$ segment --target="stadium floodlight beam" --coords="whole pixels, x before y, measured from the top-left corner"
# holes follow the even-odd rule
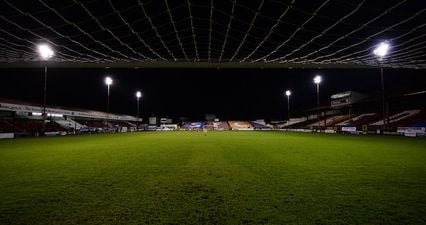
[[[289,122],[290,116],[290,98],[291,94],[292,94],[290,90],[286,90],[285,93],[285,94],[287,97],[287,116],[289,118],[287,118]]]
[[[384,73],[382,65],[380,68],[381,76],[381,81],[382,101],[382,106],[383,126],[383,131],[385,131],[387,126],[386,113],[385,93],[384,78]],[[390,48],[390,44],[386,41],[379,43],[375,49],[374,48],[373,54],[378,57],[378,60],[381,61],[387,56]]]
[[[109,120],[109,112],[110,98],[109,100],[110,96],[110,87],[113,83],[113,81],[111,77],[107,76],[105,79],[105,83],[107,86],[107,112],[106,125],[108,128],[109,124],[108,126]]]
[[[290,90],[286,90],[285,95],[289,97],[291,95],[291,91]]]
[[[105,78],[105,84],[109,86],[113,84],[113,82],[112,78],[108,76],[108,77]]]
[[[142,95],[141,91],[137,91],[136,93],[137,103],[137,121],[136,129],[137,131],[139,127],[140,111],[140,99],[142,96]]]
[[[387,55],[390,48],[390,44],[386,41],[385,41],[383,42],[382,42],[378,45],[377,46],[374,50],[374,52],[373,50],[374,55],[378,56],[381,61],[386,55]]]
[[[39,55],[42,60],[43,61],[47,61],[53,57],[54,56],[54,52],[50,46],[46,44],[41,44],[37,46],[37,48]],[[45,128],[46,118],[46,114],[47,94],[47,65],[45,65],[44,68],[44,82],[43,101],[43,126],[42,128],[44,133]]]
[[[41,44],[37,46],[38,50],[40,56],[43,61],[46,61],[53,57],[54,53],[54,52],[49,45],[45,44]]]
[[[319,104],[320,100],[319,95],[319,86],[322,81],[322,77],[320,75],[316,75],[313,80],[316,85],[317,99],[317,113],[318,127],[320,127],[320,115]],[[324,125],[325,127],[325,124]]]
[[[315,84],[319,85],[321,83],[322,79],[323,78],[319,75],[318,75],[313,78],[315,79],[313,79]]]

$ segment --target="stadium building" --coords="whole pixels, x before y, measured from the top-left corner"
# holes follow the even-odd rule
[[[42,105],[8,99],[0,99],[0,135],[4,138],[23,136],[56,135],[60,135],[82,133],[111,132],[124,132],[136,130],[136,123],[142,120],[132,116],[115,114],[98,111],[55,106],[46,106],[45,110],[46,114],[46,121],[43,121],[43,114],[44,108]]]

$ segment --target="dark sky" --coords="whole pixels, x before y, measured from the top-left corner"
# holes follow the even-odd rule
[[[106,86],[103,81],[106,74],[113,77],[114,83],[111,89],[111,112],[134,115],[136,110],[136,103],[135,92],[140,89],[143,93],[142,104],[142,113],[145,117],[149,115],[178,117],[183,116],[193,119],[203,119],[205,113],[213,113],[222,119],[255,119],[259,118],[274,119],[280,119],[284,117],[286,112],[286,102],[282,92],[288,87],[293,93],[291,99],[293,112],[299,112],[315,106],[316,102],[315,87],[312,80],[315,74],[320,74],[324,77],[321,86],[321,100],[328,100],[330,95],[342,91],[352,90],[364,93],[374,93],[380,91],[380,69],[332,69],[326,70],[294,69],[268,69],[226,69],[215,70],[209,69],[167,69],[65,69],[51,68],[48,74],[48,104],[77,107],[100,110],[106,110]],[[42,102],[43,86],[43,69],[0,69],[0,97],[24,100],[34,102]],[[385,69],[386,89],[393,90],[426,87],[426,70]]]

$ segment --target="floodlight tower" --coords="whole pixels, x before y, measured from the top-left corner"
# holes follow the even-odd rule
[[[139,126],[140,110],[140,99],[142,96],[142,95],[141,91],[137,91],[136,93],[137,103],[137,125],[136,129],[137,131]]]
[[[378,57],[379,62],[383,60],[387,55],[390,48],[390,44],[386,41],[379,43],[377,46],[373,51],[374,55]],[[383,124],[383,133],[386,129],[387,123],[386,119],[386,115],[385,96],[384,77],[384,73],[382,65],[380,68],[381,74],[381,82],[382,100],[382,104]]]
[[[319,88],[320,84],[322,81],[322,77],[320,75],[316,75],[318,76],[315,76],[313,80],[316,85],[317,99],[317,112],[318,128],[320,125],[320,115],[319,104],[320,100],[319,93]]]
[[[111,77],[107,76],[105,79],[105,83],[107,86],[107,115],[106,124],[108,127],[109,117],[109,106],[110,98],[109,100],[110,94],[110,85],[114,84],[113,83],[113,81]]]
[[[47,61],[53,57],[54,53],[54,52],[50,47],[49,45],[45,44],[39,44],[37,48],[39,54],[42,61]],[[43,104],[43,131],[44,129],[44,128],[46,120],[46,112],[47,92],[47,62],[44,67],[44,85]]]
[[[285,94],[287,97],[287,115],[289,121],[290,118],[290,98],[291,94],[292,94],[290,90],[286,90],[285,93]]]

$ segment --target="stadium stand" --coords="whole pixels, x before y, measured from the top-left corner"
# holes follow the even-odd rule
[[[405,127],[415,123],[424,119],[426,115],[426,110],[415,109],[413,110],[406,110],[392,115],[386,120],[388,120],[387,129],[391,131],[395,131],[399,127]],[[383,119],[377,121],[370,124],[368,128],[375,129],[379,129],[383,126],[384,122]]]
[[[134,126],[131,122],[135,122],[140,119],[132,116],[122,115],[90,110],[71,108],[56,106],[47,106],[46,109],[47,116],[45,125],[43,125],[42,115],[43,107],[37,104],[9,99],[4,99],[0,98],[0,133],[10,132],[18,135],[13,136],[24,136],[31,135],[35,136],[45,134],[54,135],[68,133],[83,132],[98,132],[109,131],[113,132],[118,131],[123,132]],[[107,124],[103,123],[107,118],[110,122]],[[130,129],[131,131],[136,129]]]
[[[369,124],[370,123],[380,118],[380,115],[376,113],[365,113],[349,119],[344,121],[337,124],[336,125],[340,127],[356,127]]]
[[[272,129],[272,127],[267,125],[264,120],[258,120],[254,121],[250,121],[251,125],[253,126],[255,130],[268,130]]]
[[[393,115],[389,117],[389,123],[392,123],[390,124],[397,122],[402,121],[407,118],[411,117],[421,112],[419,111],[421,110],[407,110]],[[375,122],[370,124],[370,125],[374,126],[383,125],[385,121],[384,120],[380,120]]]
[[[20,132],[24,132],[24,130],[17,127],[13,125],[13,123],[7,120],[0,120],[0,133],[11,133]]]
[[[381,118],[381,114],[375,113],[366,113],[359,115],[336,124],[338,131],[349,132],[358,132],[363,130],[363,126],[367,126],[372,122],[376,121]],[[368,127],[365,129],[368,130]]]
[[[205,124],[205,128],[209,129],[210,130],[230,130],[230,128],[227,121],[207,121]]]
[[[18,129],[16,131],[20,130],[26,133],[30,134],[34,134],[38,133],[42,131],[47,132],[62,131],[66,131],[68,130],[64,128],[54,122],[48,122],[44,124],[44,129],[43,126],[43,121],[41,120],[30,120],[20,119],[18,120],[14,120],[13,122],[14,126]]]
[[[204,125],[204,122],[198,121],[200,122],[183,122],[182,125],[182,129],[189,130],[196,130],[203,129]]]
[[[70,119],[66,118],[68,119],[58,120],[54,120],[55,122],[56,123],[62,127],[68,130],[81,130],[81,129],[86,127],[86,126],[79,123],[71,119]]]
[[[308,125],[310,127],[316,128],[333,127],[339,123],[339,122],[347,120],[349,117],[349,115],[335,115],[337,116],[332,116],[328,117],[324,120],[325,119],[320,119],[320,121],[315,121],[315,122]],[[325,126],[324,124],[325,121]]]
[[[204,126],[204,128],[211,130],[214,130],[214,126],[213,121],[207,121]]]
[[[126,127],[130,127],[130,125],[128,123],[119,121],[119,122],[112,121],[110,122],[112,126]]]
[[[34,134],[35,134],[41,131],[43,125],[43,121],[41,120],[22,119],[17,119],[19,120],[13,120],[13,125],[18,129],[16,130],[21,130],[25,132],[25,133]]]
[[[91,132],[89,133],[98,132],[103,132],[107,130],[107,126],[105,123],[105,122],[97,120],[76,120],[76,121],[84,126],[81,130],[79,131],[84,133]]]
[[[41,113],[43,108],[39,105],[31,103],[0,98],[0,132],[4,136],[11,133],[15,136],[42,135],[48,132],[53,135],[68,133],[70,134],[81,133],[114,132],[125,132],[137,130],[135,125],[139,119],[128,115],[109,114],[98,111],[52,106],[46,108],[47,115],[46,124],[43,124]],[[287,121],[270,121],[273,126],[266,124],[264,120],[248,121],[207,121],[183,122],[181,128],[188,130],[199,130],[205,128],[215,130],[262,130],[275,128],[293,131],[303,130],[303,132],[312,132],[315,128],[326,131],[339,131],[351,133],[370,133],[383,129],[383,119],[379,109],[374,109],[378,111],[371,111],[370,103],[366,102],[369,104],[357,106],[357,109],[349,112],[354,112],[359,115],[349,119],[348,114],[343,114],[343,109],[326,108],[320,113],[327,115],[325,125],[323,115],[318,122],[316,113],[316,109],[308,110],[306,116],[291,119]],[[395,112],[385,120],[389,122],[384,133],[387,134],[411,133],[420,131],[424,133],[426,126],[426,110],[423,105],[413,107],[409,106],[394,107]],[[158,130],[156,124],[152,130]],[[160,129],[162,130],[174,130],[178,128],[168,129]]]
[[[87,127],[98,128],[102,128],[106,127],[106,124],[102,121],[88,120],[84,121],[86,120],[76,120],[80,123]]]
[[[136,130],[136,126],[137,125],[133,124],[123,121],[111,121],[110,123],[115,130],[119,132],[123,132],[132,131]]]
[[[423,114],[422,118],[423,118],[414,123],[410,123],[409,125],[402,127],[397,127],[397,128],[396,132],[405,136],[414,137],[426,137],[426,113],[422,112],[421,113],[420,115]]]
[[[426,127],[426,120],[419,120],[421,121],[417,121],[416,123],[408,125],[408,127]]]
[[[230,130],[230,127],[227,121],[220,121],[218,122],[213,122],[213,126],[215,130]]]
[[[285,123],[280,127],[283,128],[292,128],[305,129],[309,129],[313,128],[309,125],[316,122],[317,120],[317,115],[310,115],[308,116],[299,118],[294,121],[295,122],[289,125],[286,123]]]
[[[254,128],[250,122],[246,121],[228,121],[229,125],[230,126],[232,130],[254,130]]]
[[[283,128],[290,127],[297,124],[300,124],[307,121],[307,117],[302,117],[298,118],[290,118],[289,120],[282,124],[281,125],[279,128]]]
[[[45,132],[62,132],[69,131],[72,129],[68,129],[61,126],[53,121],[50,121],[45,124],[43,129],[41,129]]]
[[[283,123],[277,126],[278,128],[283,129],[319,129],[316,127],[312,127],[319,122],[318,121],[317,117],[319,116],[315,113],[316,114],[310,114],[306,116],[295,118],[291,118]],[[332,109],[333,110],[327,110],[326,113],[328,119],[327,124],[330,125],[335,122],[337,121],[341,122],[339,117],[333,118],[332,117],[340,115],[340,112],[336,110]],[[323,116],[321,116],[322,123],[320,122],[321,126],[323,126],[319,128],[323,128],[324,124],[323,120],[324,120]],[[324,115],[325,112],[321,112],[321,115]]]

